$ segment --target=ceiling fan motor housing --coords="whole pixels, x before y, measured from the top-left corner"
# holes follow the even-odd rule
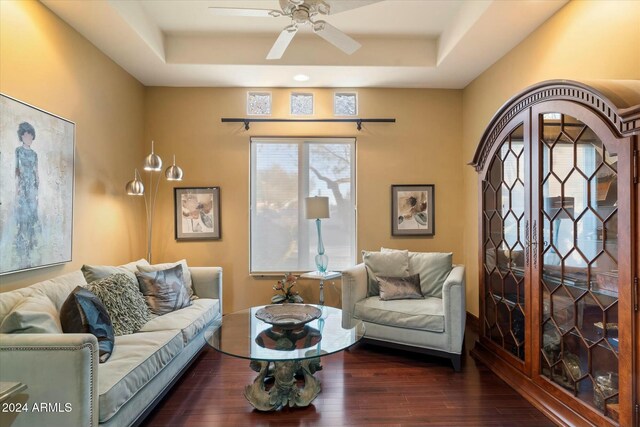
[[[322,0],[280,0],[280,5],[284,15],[290,15],[294,21],[298,23],[302,23],[309,22],[309,18],[317,14],[329,15],[330,11],[330,6]]]

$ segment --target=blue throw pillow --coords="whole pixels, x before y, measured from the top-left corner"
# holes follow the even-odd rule
[[[99,362],[103,363],[107,361],[113,352],[115,337],[114,339],[114,331],[109,314],[99,298],[94,294],[85,288],[78,286],[74,290],[65,301],[60,312],[60,319],[63,332],[68,333],[91,333],[98,339],[99,351]]]

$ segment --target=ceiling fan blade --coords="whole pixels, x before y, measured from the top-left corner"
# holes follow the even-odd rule
[[[209,7],[208,10],[212,13],[219,16],[233,16],[256,17],[275,17],[282,16],[281,12],[276,10],[264,9],[236,8]]]
[[[313,25],[314,32],[318,35],[344,52],[350,55],[359,49],[362,45],[352,38],[327,22],[321,21],[316,21]]]
[[[289,26],[282,30],[267,56],[266,59],[271,60],[276,59],[280,59],[289,45],[293,38],[297,32],[297,27],[293,26]]]
[[[334,15],[341,12],[358,8],[372,4],[380,2],[382,0],[323,0],[330,6],[330,11],[329,15]]]

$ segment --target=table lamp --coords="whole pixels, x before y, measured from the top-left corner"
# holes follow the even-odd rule
[[[317,197],[309,197],[305,198],[305,209],[306,219],[315,219],[318,237],[318,243],[317,254],[315,257],[316,268],[319,273],[326,273],[328,264],[328,256],[326,255],[322,239],[321,226],[321,219],[330,217],[329,212],[329,197],[315,196]]]

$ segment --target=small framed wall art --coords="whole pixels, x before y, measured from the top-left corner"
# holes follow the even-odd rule
[[[431,236],[435,234],[435,217],[434,219],[435,207],[434,203],[435,197],[435,192],[434,185],[392,185],[392,210],[391,214],[392,222],[392,236]]]
[[[75,123],[5,95],[0,94],[0,242],[1,246],[0,275],[65,263],[72,261]]]
[[[175,239],[179,241],[184,240],[215,240],[221,238],[220,217],[220,187],[198,187],[182,188],[174,188],[175,216]]]

